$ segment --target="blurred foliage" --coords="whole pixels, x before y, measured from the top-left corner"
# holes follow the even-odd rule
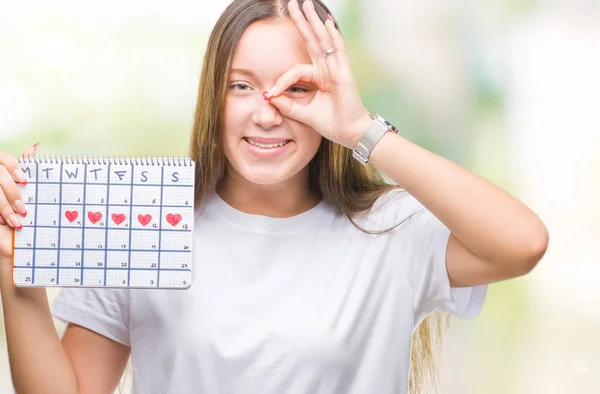
[[[533,11],[539,6],[540,0],[503,0],[503,5],[508,12],[522,14]]]

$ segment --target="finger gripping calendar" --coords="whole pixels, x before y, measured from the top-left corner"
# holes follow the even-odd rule
[[[113,158],[107,159],[21,158],[19,162],[28,182],[19,186],[28,213],[22,219],[23,229],[14,231],[13,246],[13,285],[21,287],[105,287],[186,289],[191,285],[192,252],[194,219],[194,163],[190,158]]]

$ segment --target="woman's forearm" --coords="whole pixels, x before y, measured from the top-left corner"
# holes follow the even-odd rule
[[[499,264],[519,270],[529,271],[545,253],[548,240],[548,233],[543,223],[534,212],[518,200],[492,183],[460,166],[417,145],[398,135],[388,132],[375,147],[370,157],[372,164],[390,177],[409,192],[446,225],[463,244],[476,255],[492,264]]]
[[[8,259],[0,262],[0,292],[2,303],[5,329],[11,374],[15,391],[20,394],[55,393],[74,394],[78,392],[75,373],[54,326],[49,307],[46,290],[42,288],[16,288],[12,286],[10,271],[10,263]]]

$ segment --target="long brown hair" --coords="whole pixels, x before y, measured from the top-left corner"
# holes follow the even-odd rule
[[[218,188],[225,176],[227,163],[222,147],[222,135],[225,105],[232,59],[244,31],[254,22],[288,17],[287,0],[234,0],[220,16],[209,38],[200,79],[189,154],[196,164],[196,190],[195,201],[198,206]],[[351,151],[324,138],[318,151],[309,164],[309,185],[313,192],[334,205],[351,219],[371,209],[376,199],[397,186],[389,184],[377,169],[370,165],[364,166],[353,159]],[[434,361],[436,349],[447,322],[447,316],[436,312],[425,318],[413,335],[413,345],[411,357],[410,392],[415,394],[420,393],[431,383],[437,387],[437,367]],[[319,0],[312,0],[319,18],[324,22],[330,10]]]

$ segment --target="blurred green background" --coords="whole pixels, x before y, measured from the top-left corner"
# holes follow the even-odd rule
[[[349,46],[353,68],[366,105],[390,120],[411,140],[478,173],[522,199],[540,215],[550,229],[551,245],[543,261],[528,277],[491,285],[482,314],[474,321],[454,321],[444,351],[442,370],[443,394],[600,393],[600,292],[596,283],[600,273],[600,261],[597,245],[600,238],[599,177],[600,120],[598,116],[600,81],[600,1],[532,1],[506,0],[409,2],[393,0],[327,1]],[[163,156],[186,155],[202,58],[210,29],[229,1],[156,1],[102,2],[59,0],[53,2],[23,1],[4,5],[0,20],[0,149],[16,154],[40,141],[39,155],[74,156]],[[12,391],[4,339],[0,345],[0,392]],[[57,331],[65,329],[57,322]]]

